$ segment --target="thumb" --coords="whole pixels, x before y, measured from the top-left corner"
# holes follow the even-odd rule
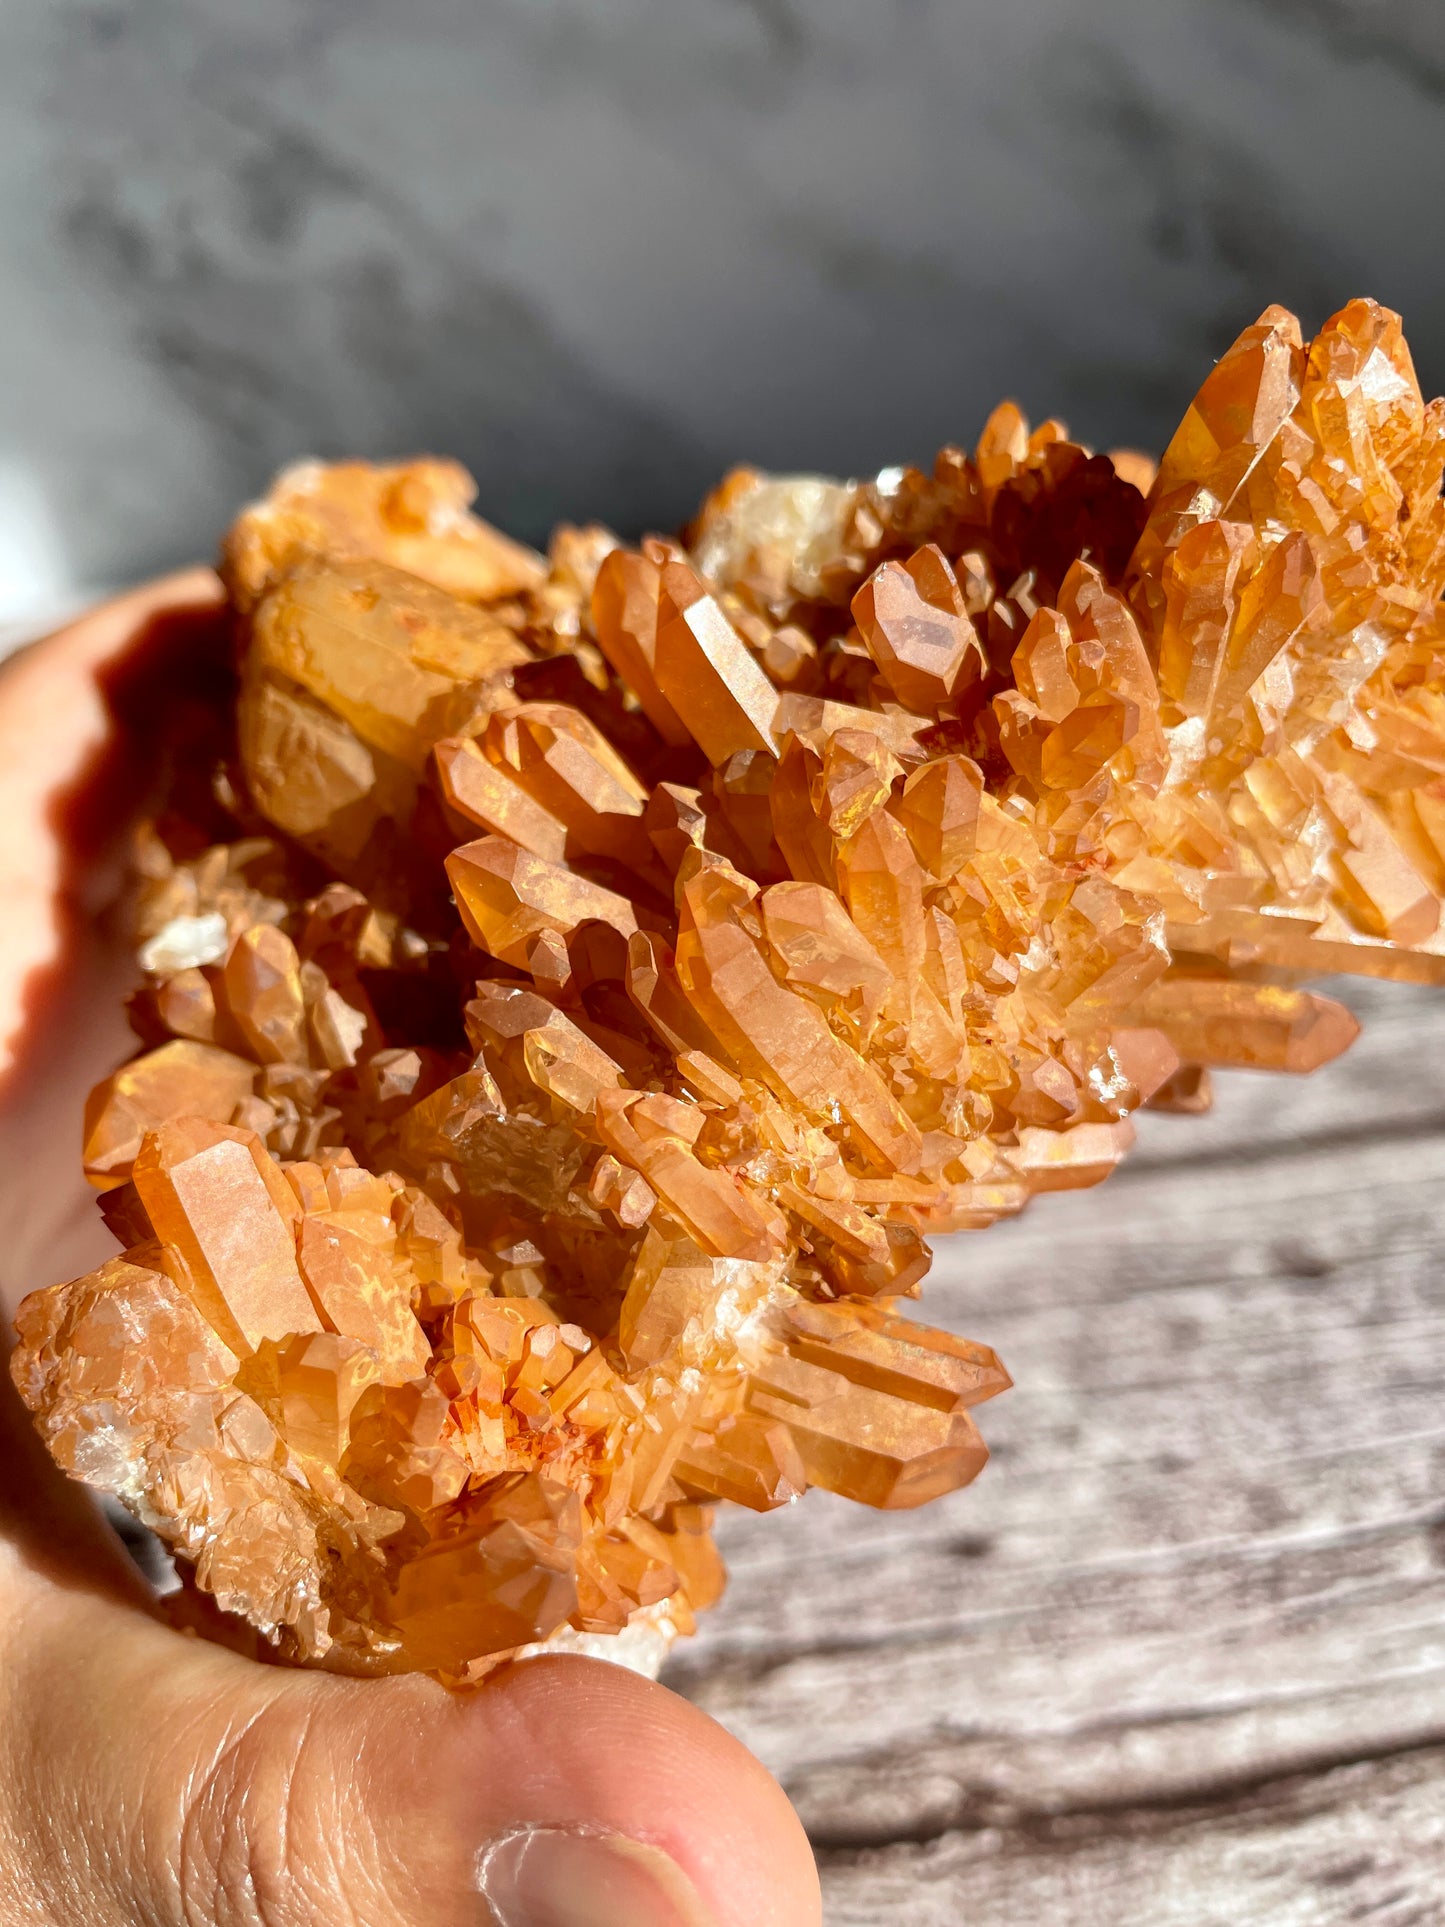
[[[0,1868],[0,1919],[229,1927],[428,1927],[475,1922],[507,1927],[809,1927],[821,1918],[816,1874],[802,1830],[780,1789],[743,1748],[701,1713],[663,1688],[608,1664],[566,1656],[522,1661],[464,1697],[416,1675],[366,1682],[265,1667],[170,1630],[141,1609],[33,1579],[8,1615],[0,1709]]]

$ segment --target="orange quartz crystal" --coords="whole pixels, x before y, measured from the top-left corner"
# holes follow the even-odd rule
[[[722,1585],[708,1524],[717,1499],[767,1510],[816,1485],[880,1506],[913,1506],[970,1481],[986,1456],[970,1411],[1010,1382],[991,1350],[904,1316],[930,1264],[925,1235],[1015,1214],[1036,1192],[1095,1184],[1124,1156],[1137,1107],[1205,1108],[1210,1064],[1309,1071],[1351,1042],[1354,1020],[1298,980],[1334,971],[1445,979],[1444,412],[1422,402],[1397,318],[1359,300],[1306,345],[1292,316],[1271,308],[1212,370],[1160,463],[1092,453],[1005,403],[976,447],[855,485],[736,471],[679,541],[561,528],[544,560],[469,515],[466,477],[445,463],[295,469],[230,532],[223,557],[239,633],[237,704],[206,812],[163,809],[138,842],[139,1055],[96,1088],[85,1118],[85,1165],[125,1255],[22,1306],[14,1376],[58,1462],[121,1499],[168,1540],[198,1584],[300,1661],[473,1680],[506,1652],[626,1629],[685,1630]]]

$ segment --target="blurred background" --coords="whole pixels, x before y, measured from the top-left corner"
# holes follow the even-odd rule
[[[1271,299],[1295,307],[1309,327],[1361,291],[1403,310],[1428,393],[1445,385],[1445,265],[1439,244],[1445,8],[1433,0],[533,0],[4,0],[0,33],[0,617],[23,618],[73,596],[209,553],[236,505],[294,456],[451,451],[477,473],[484,513],[535,540],[558,518],[602,517],[624,532],[678,523],[731,462],[858,472],[966,439],[1004,392],[1099,444],[1161,445],[1212,358]]]

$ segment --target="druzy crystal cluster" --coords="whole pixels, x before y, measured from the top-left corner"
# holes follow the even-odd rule
[[[1308,1071],[1351,1041],[1354,1020],[1298,981],[1313,972],[1445,977],[1445,532],[1442,404],[1423,405],[1397,318],[1362,300],[1306,345],[1292,316],[1271,308],[1212,370],[1161,462],[1096,454],[1003,404],[975,447],[856,483],[733,472],[679,540],[561,527],[544,559],[469,515],[469,480],[446,462],[294,469],[231,530],[222,563],[237,627],[235,703],[137,842],[138,1055],[95,1090],[85,1120],[85,1165],[124,1255],[25,1302],[14,1375],[55,1457],[162,1533],[201,1587],[297,1657],[355,1671],[422,1669],[459,1682],[531,1643],[637,1628],[685,1629],[722,1584],[708,1529],[715,1500],[776,1508],[814,1484],[880,1507],[914,1506],[971,1480],[986,1457],[970,1411],[1009,1383],[992,1351],[907,1316],[929,1266],[928,1235],[1016,1214],[1037,1192],[1096,1183],[1125,1155],[1141,1104],[1204,1108],[1211,1064]]]

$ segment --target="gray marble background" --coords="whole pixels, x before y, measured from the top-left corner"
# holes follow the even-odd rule
[[[236,503],[301,453],[455,451],[478,473],[485,513],[534,538],[556,517],[602,516],[623,529],[676,523],[733,460],[856,471],[969,437],[1002,392],[1100,442],[1160,443],[1213,355],[1272,298],[1316,323],[1354,292],[1371,292],[1404,311],[1424,381],[1445,386],[1445,0],[268,0],[0,0],[0,616],[209,552]]]

